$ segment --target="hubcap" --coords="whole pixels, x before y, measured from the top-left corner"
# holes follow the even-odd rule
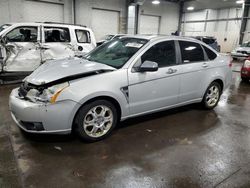
[[[210,87],[207,93],[206,98],[206,102],[209,107],[213,107],[217,103],[219,99],[219,94],[220,96],[219,92],[219,88],[215,85],[211,87]]]
[[[88,111],[89,112],[85,115],[83,125],[85,131],[88,136],[95,137],[95,138],[100,137],[106,134],[110,129],[113,123],[113,114],[112,110],[108,107],[103,105],[99,105],[99,106],[94,107]]]

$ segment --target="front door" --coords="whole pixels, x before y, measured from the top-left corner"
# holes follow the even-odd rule
[[[128,74],[129,82],[129,97],[130,111],[131,115],[139,114],[144,112],[148,112],[163,108],[174,105],[178,103],[178,99],[180,79],[180,70],[177,64],[176,52],[175,45],[175,41],[164,41],[154,45],[150,48],[144,53],[136,64],[135,67],[142,62],[147,61],[152,61],[158,63],[159,69],[155,72],[138,72],[134,70],[129,70]]]
[[[8,72],[28,72],[33,71],[40,65],[41,61],[41,56],[39,46],[39,38],[40,40],[39,31],[39,27],[35,26],[21,26],[12,30],[4,36],[4,42],[0,43],[2,44],[1,50],[2,58],[3,63],[2,70]]]
[[[74,52],[74,47],[71,43],[70,31],[69,28],[65,27],[58,27],[46,26],[44,27],[43,28],[43,42],[41,46],[42,62],[44,62],[48,60],[60,59],[74,57],[75,53]]]

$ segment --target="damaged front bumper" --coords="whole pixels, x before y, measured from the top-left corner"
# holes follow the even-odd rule
[[[28,101],[19,97],[18,92],[18,87],[12,91],[9,101],[9,106],[11,114],[13,119],[20,128],[25,131],[31,133],[49,133],[66,134],[71,132],[74,117],[75,109],[77,109],[81,106],[79,104],[73,101],[69,100],[59,101],[54,104],[50,104],[36,103]]]

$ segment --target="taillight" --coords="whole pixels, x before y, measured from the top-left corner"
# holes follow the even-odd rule
[[[243,67],[248,68],[250,68],[250,59],[248,58],[247,58],[244,63],[243,66]]]

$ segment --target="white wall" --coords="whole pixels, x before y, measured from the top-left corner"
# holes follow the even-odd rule
[[[154,5],[150,2],[152,1],[147,0],[140,8],[140,14],[150,15],[159,16],[161,17],[160,22],[160,30],[159,34],[165,34],[169,35],[174,32],[178,29],[179,15],[179,6],[177,3],[163,2],[163,1],[158,5]],[[140,19],[139,22],[140,24]]]
[[[228,8],[226,9],[215,9],[213,10],[209,9],[193,12],[188,12],[184,13],[182,20],[184,22],[182,25],[182,34],[186,36],[212,36],[216,37],[218,41],[221,46],[221,52],[229,52],[238,45],[240,28],[241,24],[241,20],[226,20],[233,18],[241,18],[242,14],[242,8]],[[227,19],[222,21],[208,21],[215,19]],[[195,21],[200,21],[201,22],[191,23],[184,23],[187,21]],[[250,31],[250,24],[249,29]]]
[[[0,0],[0,25],[5,23],[12,22],[24,22],[28,21],[23,18],[25,17],[24,14],[25,14],[24,9],[24,5],[26,0]],[[48,3],[58,3],[63,5],[63,21],[66,23],[72,23],[73,19],[72,14],[72,0],[40,0],[40,1]],[[43,20],[46,21],[53,21],[51,20]],[[46,10],[45,9],[44,14],[46,14]]]
[[[125,0],[76,0],[76,23],[85,25],[91,28],[92,9],[94,8],[112,10],[119,11],[120,13],[120,17],[119,32],[122,33],[126,33],[127,15],[127,5]]]

